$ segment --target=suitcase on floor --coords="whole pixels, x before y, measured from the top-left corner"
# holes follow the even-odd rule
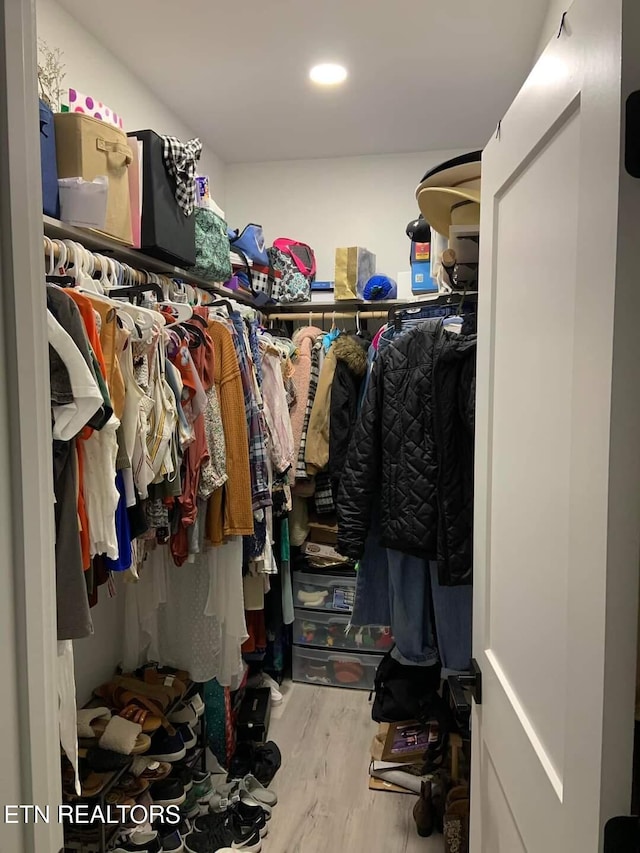
[[[58,177],[56,157],[56,145],[53,112],[46,103],[40,100],[39,105],[40,140],[43,207],[43,212],[52,217],[59,218],[59,206]]]
[[[142,216],[140,248],[143,252],[166,262],[183,267],[192,267],[196,260],[195,229],[195,218],[194,213],[187,217],[176,201],[175,192],[175,181],[165,168],[163,154],[163,139],[152,130],[142,130],[128,134],[143,142],[142,192]]]
[[[267,741],[271,707],[271,696],[269,688],[247,688],[239,711],[236,725],[238,742],[244,742],[249,741],[262,744]]]

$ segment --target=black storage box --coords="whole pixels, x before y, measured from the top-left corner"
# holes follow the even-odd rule
[[[143,130],[127,134],[143,142],[143,166],[141,243],[140,250],[163,261],[183,267],[194,266],[196,258],[195,235],[195,215],[186,216],[176,201],[174,179],[167,171],[164,164],[162,138],[152,130]]]
[[[249,741],[261,744],[267,740],[271,708],[271,694],[269,688],[247,688],[238,714],[236,727],[238,741]]]

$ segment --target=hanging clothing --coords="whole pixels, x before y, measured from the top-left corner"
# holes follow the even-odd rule
[[[296,398],[290,412],[291,422],[296,459],[299,453],[305,419],[311,376],[312,360],[311,356],[314,342],[322,334],[322,330],[310,325],[299,329],[293,334],[293,342],[297,348],[297,357],[294,362],[292,379],[295,390]]]
[[[326,468],[329,460],[330,416],[330,406],[331,390],[337,364],[336,354],[332,345],[324,358],[311,411],[306,439],[305,458],[307,473],[313,475]]]
[[[207,536],[212,543],[219,544],[225,537],[251,535],[254,531],[250,472],[249,467],[249,445],[243,388],[239,365],[231,333],[224,325],[214,320],[208,323],[208,331],[214,346],[214,380],[221,410],[225,443],[227,480],[222,488],[214,493],[209,503]]]
[[[445,329],[440,320],[430,320],[405,333],[379,354],[375,362],[341,482],[338,501],[338,551],[357,560],[361,557],[371,521],[374,498],[380,494],[380,538],[383,546],[429,560],[442,558],[440,582],[453,585],[469,583],[471,579],[471,520],[472,492],[469,488],[469,450],[465,448],[464,463],[454,465],[453,473],[444,470],[439,477],[439,462],[446,465],[462,432],[469,443],[469,427],[459,424],[458,395],[466,401],[464,411],[468,413],[475,367],[475,324],[464,327],[459,335]],[[454,507],[462,511],[455,516]]]

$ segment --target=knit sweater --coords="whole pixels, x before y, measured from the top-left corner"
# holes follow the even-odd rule
[[[212,495],[209,503],[207,533],[211,543],[220,544],[225,536],[250,535],[254,533],[248,442],[248,434],[244,402],[244,394],[238,361],[230,331],[221,323],[215,320],[208,323],[208,331],[213,341],[215,357],[214,364],[214,382],[219,399],[225,439],[227,482]]]

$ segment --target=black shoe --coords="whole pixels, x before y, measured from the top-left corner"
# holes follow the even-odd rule
[[[162,853],[161,843],[157,831],[148,832],[144,831],[133,831],[126,841],[120,842],[116,848],[117,853],[120,851],[125,851],[125,853]]]
[[[232,846],[237,849],[248,851],[251,853],[259,853],[261,849],[261,834],[256,824],[252,823],[246,823],[237,812],[232,809],[226,813],[226,825],[233,837],[233,842]]]
[[[194,819],[192,832],[186,836],[184,840],[186,853],[212,853],[223,848],[231,847],[234,841],[234,836],[228,828],[224,816],[220,814],[207,814]]]
[[[220,832],[214,835],[207,832],[201,832],[194,830],[184,838],[184,849],[185,853],[216,853],[216,851],[229,847],[233,841],[232,836],[222,829]]]
[[[189,793],[193,786],[193,770],[189,767],[181,763],[173,764],[173,768],[169,777],[179,779],[182,783],[186,794]]]
[[[236,779],[241,779],[248,775],[253,774],[255,759],[255,747],[253,743],[249,742],[239,742],[233,756],[229,764],[229,768],[227,780],[230,782]]]
[[[152,784],[149,790],[150,795],[155,804],[164,806],[175,805],[181,805],[186,801],[186,796],[183,783],[178,778],[168,777],[167,779],[156,782]]]
[[[264,838],[268,833],[267,818],[265,812],[259,805],[253,806],[240,801],[229,808],[228,811],[234,811],[239,817],[243,824],[247,824],[247,826],[252,826],[258,830],[261,838]]]
[[[172,828],[167,826],[163,831],[158,833],[161,845],[162,853],[183,853],[184,847],[183,840],[177,828]]]

